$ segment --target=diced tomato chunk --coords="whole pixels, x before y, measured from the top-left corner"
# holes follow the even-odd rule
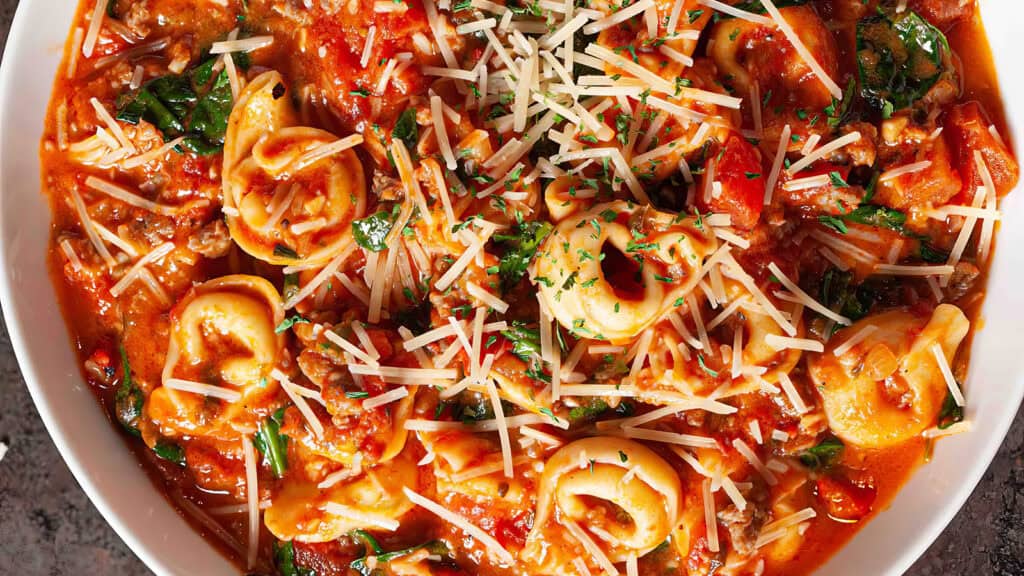
[[[806,214],[815,215],[823,214],[836,215],[851,211],[858,205],[864,193],[862,189],[847,184],[851,170],[849,166],[838,165],[830,162],[821,161],[791,178],[783,171],[774,190],[774,197],[786,206],[797,209]],[[810,178],[823,175],[830,176],[828,183],[818,186],[788,190],[785,184],[790,180]]]
[[[898,176],[884,181],[880,180],[877,185],[874,202],[881,205],[903,211],[926,205],[942,205],[948,202],[962,190],[964,181],[957,169],[958,165],[950,148],[944,139],[936,139],[929,143],[922,143],[916,146],[903,145],[895,164],[886,164],[887,169],[909,164],[914,161],[927,160],[931,164],[922,170]]]
[[[763,206],[765,179],[758,150],[738,133],[733,132],[726,140],[719,155],[715,172],[715,180],[721,183],[721,193],[711,198],[709,202],[704,202],[702,194],[698,194],[698,202],[702,210],[709,210],[716,213],[727,213],[731,215],[731,222],[733,227],[750,230],[758,223]]]
[[[822,476],[817,481],[816,485],[818,498],[826,508],[828,513],[832,518],[843,521],[858,521],[870,513],[877,494],[876,489],[871,486],[861,486],[843,477],[835,476]]]
[[[973,191],[983,183],[974,159],[974,151],[980,152],[991,174],[998,195],[1002,196],[1008,193],[1017,183],[1019,176],[1019,166],[1012,154],[1003,143],[988,130],[991,124],[978,101],[953,106],[947,113],[943,123],[945,136],[951,150],[951,154],[963,181],[963,186],[959,194],[953,199],[953,203],[970,204],[973,197]]]
[[[946,31],[959,20],[969,17],[975,8],[970,2],[951,2],[947,0],[910,0],[909,7],[935,26]]]

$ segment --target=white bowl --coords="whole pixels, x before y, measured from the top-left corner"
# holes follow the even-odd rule
[[[180,518],[155,487],[100,409],[82,379],[44,262],[51,220],[46,199],[40,192],[38,145],[53,81],[77,2],[73,0],[33,0],[20,2],[0,69],[0,301],[22,373],[44,422],[65,461],[100,512],[138,556],[158,575],[219,575],[239,572]],[[933,461],[920,469],[898,495],[891,507],[877,516],[819,572],[823,576],[901,574],[928,548],[958,511],[990,463],[1013,420],[1024,393],[1024,353],[1019,326],[1023,313],[1024,251],[1011,249],[1024,245],[1024,191],[1018,190],[1007,198],[984,310],[985,325],[974,339],[971,368],[966,387],[972,432],[943,440],[937,446]],[[1024,4],[1016,0],[984,0],[982,11],[997,67],[1013,141],[1024,142],[1024,76],[1020,75],[1018,24],[1024,17]]]

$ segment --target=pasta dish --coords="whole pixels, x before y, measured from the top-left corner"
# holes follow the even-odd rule
[[[1003,198],[1019,179],[976,0],[108,0],[85,0],[72,24],[41,142],[44,190],[53,211],[49,264],[87,384],[170,504],[245,574],[291,576],[538,575],[796,575],[812,573],[890,502],[941,436],[969,432],[971,385],[964,382]]]

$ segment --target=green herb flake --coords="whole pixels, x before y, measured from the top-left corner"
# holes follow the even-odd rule
[[[713,378],[718,378],[719,374],[718,372],[708,367],[705,363],[703,354],[698,354],[698,363],[701,369],[706,373]]]
[[[819,470],[829,468],[838,462],[841,457],[845,447],[843,443],[838,438],[832,437],[828,437],[799,455],[800,462],[806,467],[813,470]]]
[[[297,314],[283,320],[275,329],[275,334],[280,334],[291,328],[296,324],[307,324],[311,322],[307,319]]]

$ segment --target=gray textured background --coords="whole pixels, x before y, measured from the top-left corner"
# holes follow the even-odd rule
[[[0,576],[105,576],[146,574],[150,573],[108,526],[78,486],[50,440],[24,386],[5,327],[0,322],[0,439],[10,450],[0,464]],[[968,502],[942,536],[913,567],[907,575],[1024,576],[1024,414],[1020,415],[996,458]],[[0,0],[0,43],[4,43],[18,0]]]

